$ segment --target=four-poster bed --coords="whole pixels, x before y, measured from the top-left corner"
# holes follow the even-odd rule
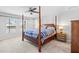
[[[55,38],[56,36],[56,25],[54,24],[42,24],[46,27],[43,29],[42,30],[41,17],[41,7],[39,5],[39,28],[38,32],[36,31],[35,30],[35,29],[30,31],[30,30],[26,32],[24,31],[23,24],[24,16],[22,16],[22,41],[24,41],[24,38],[32,42],[36,45],[37,45],[39,52],[41,52],[41,47],[45,44],[49,42]],[[50,28],[52,29],[47,29]]]

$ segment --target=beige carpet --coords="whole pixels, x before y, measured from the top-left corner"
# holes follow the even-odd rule
[[[16,37],[18,38],[9,39],[0,41],[0,53],[38,53],[38,48],[29,42],[30,41],[24,40],[26,41],[21,41],[21,37]],[[71,49],[70,48],[70,44],[57,41],[56,40],[52,40],[52,41],[42,47],[42,53],[69,53]]]

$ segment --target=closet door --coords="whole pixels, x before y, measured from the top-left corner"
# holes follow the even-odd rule
[[[72,35],[71,38],[72,36],[71,48],[71,52],[74,53],[79,53],[79,19],[77,22],[77,20],[73,20],[75,21],[72,21],[71,25],[72,29],[71,27],[72,33],[71,31]]]
[[[0,40],[8,39],[9,35],[8,37],[9,33],[7,32],[8,30],[6,26],[7,23],[9,18],[8,17],[0,16]]]

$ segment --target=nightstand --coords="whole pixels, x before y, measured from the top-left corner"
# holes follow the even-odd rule
[[[62,32],[58,33],[57,34],[57,40],[61,41],[66,42],[66,33],[60,33]]]

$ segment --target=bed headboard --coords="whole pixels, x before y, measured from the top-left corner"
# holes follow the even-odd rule
[[[46,26],[46,28],[49,27],[54,27],[56,31],[56,26],[53,24],[42,24]]]

